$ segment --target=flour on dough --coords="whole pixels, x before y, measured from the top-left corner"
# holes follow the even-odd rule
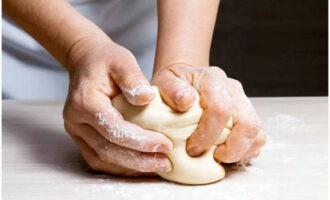
[[[175,182],[186,184],[205,184],[217,181],[223,178],[225,174],[224,168],[214,160],[213,155],[216,145],[214,145],[200,157],[190,157],[186,152],[186,140],[194,131],[197,127],[203,111],[199,103],[199,96],[196,91],[196,100],[190,110],[184,113],[178,113],[174,111],[163,102],[157,87],[153,86],[153,92],[155,93],[155,97],[151,103],[146,106],[138,107],[128,103],[122,94],[115,97],[112,101],[115,108],[123,115],[124,119],[140,126],[146,129],[156,131],[164,134],[170,138],[174,144],[172,152],[167,155],[171,161],[174,169],[168,173],[158,173],[163,178]],[[220,144],[224,142],[230,131],[232,124],[232,120],[230,120],[226,127],[214,144]]]

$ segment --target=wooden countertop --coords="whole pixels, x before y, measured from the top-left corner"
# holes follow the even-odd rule
[[[262,200],[281,199],[314,199],[326,199],[328,183],[327,178],[328,144],[327,131],[328,133],[327,105],[328,99],[324,97],[305,97],[303,98],[251,98],[264,124],[268,137],[268,142],[262,152],[261,156],[253,161],[253,165],[241,171],[228,170],[225,179],[214,184],[199,186],[186,186],[168,182],[158,178],[124,178],[92,173],[84,163],[76,147],[63,129],[62,114],[63,102],[27,101],[3,101],[2,167],[3,179],[3,199],[34,199],[156,199],[231,199],[258,199]]]

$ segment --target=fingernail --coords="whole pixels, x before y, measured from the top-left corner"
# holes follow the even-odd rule
[[[185,104],[185,99],[187,95],[187,91],[189,91],[185,88],[176,93],[175,99],[175,103],[179,106],[181,106]]]
[[[154,98],[153,92],[151,86],[145,84],[141,84],[129,89],[124,90],[126,91],[125,92],[128,96],[130,101],[134,101],[130,103],[132,103],[136,105],[144,105]]]
[[[199,156],[203,151],[203,149],[199,146],[194,146],[190,148],[189,148],[188,152],[189,150],[189,155],[192,156]]]
[[[143,84],[139,85],[135,87],[134,87],[131,89],[126,91],[130,94],[129,95],[133,97],[140,96],[146,93],[151,93],[152,91],[151,87],[147,85]]]
[[[177,92],[175,99],[175,103],[178,107],[179,111],[187,111],[190,107],[193,102],[192,100],[194,99],[194,93],[191,93],[189,89],[190,88],[185,88]]]

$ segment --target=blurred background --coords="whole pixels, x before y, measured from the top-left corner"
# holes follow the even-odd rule
[[[241,81],[248,96],[323,96],[328,95],[328,42],[327,21],[328,17],[327,10],[328,6],[326,0],[268,0],[264,1],[258,0],[221,0],[219,12],[213,40],[211,55],[211,64],[219,66],[225,70],[228,75]]]
[[[218,66],[225,70],[228,76],[241,81],[248,96],[328,96],[328,1],[322,0],[221,0],[211,50],[211,65]],[[63,69],[43,48],[9,19],[3,16],[2,23],[2,58],[3,73],[2,78],[3,84],[2,99],[40,99],[49,100],[66,98],[68,83],[67,73]],[[127,0],[123,1],[119,0],[70,0],[77,10],[92,21],[109,35],[115,41],[129,49],[136,57],[140,65],[147,69],[147,77],[151,77],[154,51],[157,34],[157,25],[156,0]],[[126,12],[130,7],[135,9]],[[124,12],[126,17],[121,17]],[[145,33],[149,34],[147,38]],[[121,27],[119,31],[117,27]]]

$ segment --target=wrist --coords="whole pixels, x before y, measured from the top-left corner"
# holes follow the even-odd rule
[[[99,54],[101,50],[101,49],[105,49],[106,46],[112,46],[116,44],[106,35],[106,34],[101,31],[94,31],[96,32],[91,32],[83,34],[73,40],[74,41],[70,44],[65,53],[65,57],[64,66],[69,72],[73,71],[78,66],[80,66],[86,63],[91,63],[93,58],[94,57],[95,57],[97,53]]]
[[[209,62],[208,59],[203,61],[201,60],[197,61],[199,62],[194,61],[190,61],[182,59],[180,60],[174,60],[170,62],[163,62],[162,64],[155,62],[155,64],[153,74],[154,75],[158,72],[163,70],[166,69],[176,66],[182,66],[199,67],[207,67],[209,66]]]
[[[164,45],[162,45],[158,44],[156,52],[154,67],[154,73],[170,67],[171,66],[178,64],[182,64],[190,66],[195,67],[209,66],[209,51],[200,51],[200,49],[175,48],[175,49],[171,48],[165,49]],[[179,47],[183,44],[178,44]]]

